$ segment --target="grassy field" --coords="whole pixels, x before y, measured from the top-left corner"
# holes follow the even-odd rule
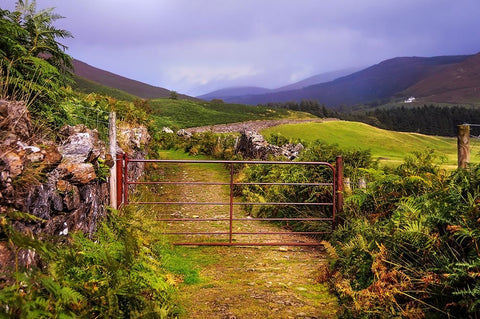
[[[157,127],[167,126],[172,127],[185,128],[210,125],[230,123],[252,120],[261,120],[290,118],[294,119],[303,118],[313,118],[314,116],[308,113],[291,111],[284,109],[271,109],[263,107],[237,104],[229,104],[210,102],[200,102],[185,100],[159,99],[150,100],[151,107],[156,117],[156,123]]]
[[[441,164],[454,168],[457,164],[457,153],[456,138],[451,138],[425,135],[414,133],[407,133],[390,131],[379,129],[369,125],[357,122],[337,121],[328,121],[330,122],[316,123],[288,124],[266,129],[261,132],[265,137],[275,133],[279,133],[288,138],[301,139],[307,142],[311,142],[315,140],[321,140],[331,144],[337,144],[342,147],[350,149],[370,149],[374,159],[379,158],[381,162],[387,165],[391,164],[393,165],[402,162],[406,155],[413,151],[421,151],[428,148],[434,150],[444,158],[445,162]],[[476,139],[471,139],[471,162],[480,162],[480,141]]]

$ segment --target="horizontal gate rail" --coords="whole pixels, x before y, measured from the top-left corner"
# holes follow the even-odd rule
[[[228,242],[183,242],[174,244],[180,245],[257,246],[306,246],[321,245],[317,242],[236,242],[232,239],[234,235],[285,235],[289,234],[310,235],[320,235],[330,233],[331,231],[265,231],[261,232],[235,231],[233,227],[233,222],[240,221],[244,222],[257,221],[284,222],[319,221],[332,223],[331,229],[335,228],[336,214],[342,209],[343,201],[342,193],[343,165],[341,157],[337,157],[336,166],[326,162],[296,162],[274,161],[238,161],[216,160],[153,160],[131,159],[125,154],[120,154],[117,158],[117,172],[120,176],[117,186],[117,198],[119,205],[186,205],[209,206],[230,206],[228,217],[206,218],[157,218],[156,220],[170,223],[175,222],[228,222],[228,231],[176,231],[164,232],[165,235],[180,235],[193,236],[198,235],[221,236],[228,236]],[[129,180],[128,171],[130,163],[191,164],[220,164],[230,166],[230,182],[177,181],[137,181]],[[234,182],[234,165],[244,165],[303,165],[321,167],[325,167],[331,171],[331,182]],[[226,202],[171,201],[129,201],[129,188],[138,185],[182,185],[205,186],[230,186],[230,200]],[[331,188],[331,200],[326,202],[234,202],[234,188],[241,186],[290,186],[323,187]],[[269,218],[255,217],[240,218],[234,216],[234,206],[289,206],[312,207],[330,207],[332,217],[273,217]]]

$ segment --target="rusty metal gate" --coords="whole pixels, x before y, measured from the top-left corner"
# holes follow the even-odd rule
[[[324,222],[331,224],[326,231],[308,231],[292,232],[296,234],[316,236],[331,232],[335,226],[337,213],[343,209],[343,163],[341,155],[337,157],[335,165],[326,162],[242,161],[212,160],[155,160],[131,159],[125,154],[119,154],[117,158],[117,194],[118,208],[122,205],[179,205],[216,206],[227,207],[224,217],[204,218],[198,215],[194,218],[180,217],[158,218],[156,220],[168,223],[186,223],[223,222],[227,223],[227,231],[166,231],[165,235],[188,236],[209,236],[210,240],[206,241],[195,241],[191,240],[174,242],[175,245],[241,246],[311,246],[320,245],[319,241],[303,242],[278,242],[254,240],[250,241],[239,241],[235,237],[247,235],[257,238],[268,235],[285,235],[293,233],[285,230],[270,232],[237,231],[234,224],[240,222],[245,223],[257,221],[289,223],[306,222]],[[150,180],[148,176],[144,176],[141,181],[135,181],[133,177],[129,177],[129,166],[135,163],[144,165],[153,164],[158,168],[168,164],[186,165],[191,164],[217,164],[226,166],[230,172],[229,182],[182,181],[160,180]],[[289,182],[272,182],[266,183],[251,181],[236,182],[234,178],[234,165],[298,165],[311,166],[328,170],[331,177],[329,181]],[[204,187],[208,185],[217,185],[229,188],[229,201],[221,202],[175,201],[132,201],[130,192],[138,185],[190,185],[196,187]],[[234,200],[234,191],[236,187],[254,186],[269,187],[282,185],[308,187],[323,187],[328,188],[331,195],[329,200],[309,202],[250,202]],[[257,206],[288,206],[319,207],[328,208],[329,216],[316,217],[312,216],[300,217],[253,217],[233,211],[236,206],[250,207]],[[222,239],[211,241],[212,237],[218,238],[227,237]]]

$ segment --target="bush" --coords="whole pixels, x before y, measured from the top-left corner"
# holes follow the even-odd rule
[[[425,316],[449,316],[461,318],[474,317],[480,313],[479,293],[480,289],[480,256],[478,245],[480,238],[479,226],[480,180],[480,166],[475,166],[449,174],[432,164],[435,155],[429,150],[411,154],[399,168],[369,175],[372,179],[367,189],[357,191],[347,199],[343,223],[333,234],[330,240],[333,246],[327,243],[330,261],[331,284],[344,301],[346,314],[375,318],[388,318],[394,316],[417,318]]]
[[[45,268],[21,269],[11,274],[15,284],[4,286],[0,292],[0,313],[10,317],[26,318],[33,317],[57,317],[72,318],[76,317],[91,318],[126,318],[144,316],[163,318],[174,317],[177,311],[171,299],[173,288],[166,280],[167,274],[159,262],[161,257],[144,242],[140,232],[131,224],[132,213],[128,211],[120,213],[114,211],[100,227],[93,240],[80,233],[73,234],[68,244],[54,246],[30,239],[12,230],[6,222],[2,222],[3,228],[9,239],[20,248],[33,249],[39,254]]]

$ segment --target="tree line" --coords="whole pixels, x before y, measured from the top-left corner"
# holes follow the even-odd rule
[[[429,135],[452,136],[456,136],[457,132],[457,126],[465,123],[472,124],[480,124],[480,109],[464,106],[440,106],[431,104],[427,105],[411,107],[401,106],[394,106],[387,108],[364,109],[360,111],[346,111],[336,110],[329,108],[315,100],[302,100],[300,103],[296,101],[280,102],[272,102],[261,105],[270,108],[281,108],[299,111],[307,112],[320,117],[334,117],[345,120],[362,122],[377,127],[394,131],[409,132],[415,132]],[[477,133],[473,126],[473,134],[480,135],[480,129]]]
[[[373,110],[360,113],[352,113],[343,117],[346,119],[360,121],[371,125],[390,130],[409,132],[416,132],[429,135],[452,136],[456,136],[457,132],[457,126],[465,123],[476,124],[480,124],[480,109],[462,106],[446,106],[424,105],[420,107],[407,107],[403,106],[390,108],[380,108]],[[475,129],[473,128],[473,132],[475,135]]]

